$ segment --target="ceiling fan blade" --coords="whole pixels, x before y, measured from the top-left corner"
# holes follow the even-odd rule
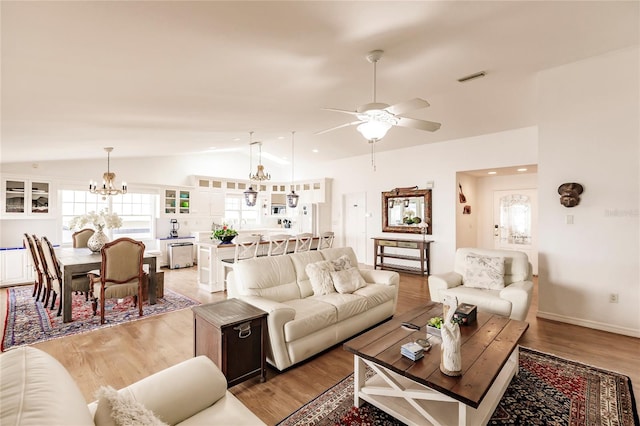
[[[400,117],[397,125],[405,127],[428,131],[432,132],[437,130],[441,127],[441,123],[427,121],[409,118],[404,117]]]
[[[318,135],[322,134],[335,130],[353,125],[362,123],[362,121],[356,121],[348,123],[347,123],[337,126],[327,129],[314,133],[314,135]]]
[[[345,110],[341,109],[329,108],[321,108],[324,110],[337,112],[349,114],[354,115],[356,115],[359,114],[355,111]]]
[[[429,107],[430,105],[427,101],[420,98],[416,98],[409,100],[392,105],[384,109],[395,115],[400,115],[406,112],[412,111],[418,109]]]

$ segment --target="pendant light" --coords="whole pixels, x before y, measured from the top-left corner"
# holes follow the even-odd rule
[[[249,145],[250,151],[250,174],[249,172],[250,183],[249,187],[244,193],[245,201],[247,206],[251,207],[256,205],[258,192],[252,188],[252,176],[251,172],[252,168],[252,137],[253,131],[250,131]]]
[[[294,176],[294,137],[295,131],[292,131],[291,144],[291,193],[287,194],[288,207],[292,208],[296,208],[298,204],[299,199],[299,195],[295,193]]]

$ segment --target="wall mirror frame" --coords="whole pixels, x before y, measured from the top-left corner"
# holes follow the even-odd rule
[[[422,234],[424,229],[424,223],[428,224],[425,234],[431,235],[433,230],[432,217],[432,198],[431,189],[417,189],[417,187],[397,188],[391,191],[382,192],[382,232],[409,233]]]

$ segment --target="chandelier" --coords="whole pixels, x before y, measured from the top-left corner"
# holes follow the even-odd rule
[[[250,150],[250,171],[249,175],[250,181],[249,187],[244,193],[245,201],[247,206],[252,207],[256,205],[258,192],[252,188],[252,182],[253,178],[251,173],[252,165],[252,137],[253,131],[249,131],[250,136],[249,140]],[[263,172],[259,165],[258,169],[258,173]]]
[[[295,193],[294,176],[294,137],[295,131],[292,131],[291,146],[291,193],[287,194],[288,207],[292,208],[296,208],[298,204],[299,195]]]
[[[99,187],[96,181],[90,181],[89,186],[89,193],[102,195],[102,199],[105,200],[107,196],[123,194],[127,194],[127,186],[126,182],[122,182],[122,188],[116,188],[115,181],[116,176],[115,173],[110,172],[110,154],[113,150],[113,147],[105,147],[104,149],[107,153],[108,157],[107,164],[107,171],[103,175],[102,186]]]
[[[261,163],[261,150],[262,142],[254,142],[249,145],[253,145],[257,144],[259,147],[259,163],[257,167],[257,173],[252,175],[251,172],[249,176],[249,177],[251,181],[263,181],[270,180],[271,178],[270,174],[264,172],[264,167]]]

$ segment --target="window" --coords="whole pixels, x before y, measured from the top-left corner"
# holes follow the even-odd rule
[[[72,235],[75,230],[69,229],[69,223],[73,217],[93,211],[98,212],[104,209],[117,213],[123,219],[123,227],[104,231],[112,238],[128,237],[138,240],[150,239],[154,238],[154,207],[157,202],[157,195],[129,193],[122,195],[108,197],[104,201],[100,195],[92,194],[86,191],[62,190],[62,243],[72,243]]]
[[[257,225],[259,222],[259,203],[251,207],[246,205],[243,195],[235,195],[227,194],[225,198],[225,222],[235,228],[245,228],[249,225]]]

